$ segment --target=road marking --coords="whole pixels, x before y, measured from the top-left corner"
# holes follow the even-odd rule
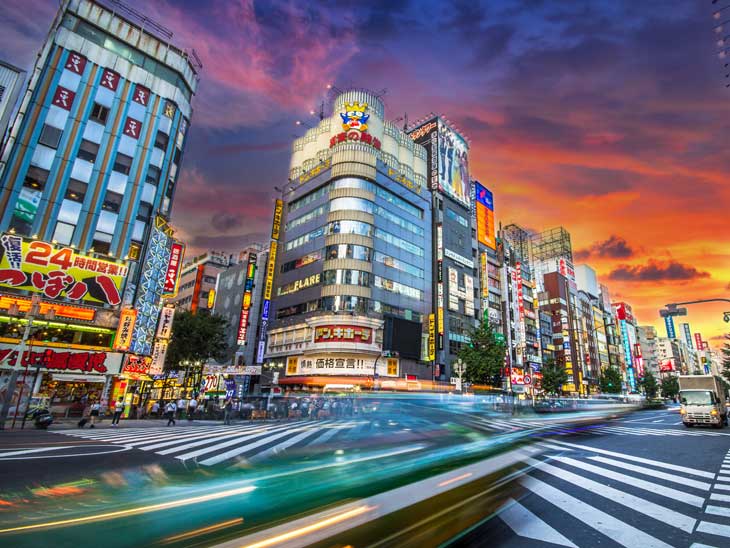
[[[730,526],[716,523],[712,522],[708,522],[702,521],[697,528],[697,532],[707,533],[718,536],[729,537],[730,539]]]
[[[658,420],[650,421],[654,423],[659,423],[664,421],[664,419],[660,419]]]
[[[568,457],[554,456],[551,459],[609,478],[668,498],[674,500],[690,505],[701,508],[704,503],[704,497],[689,494],[679,490],[667,487],[630,476],[622,474]]]
[[[301,430],[302,428],[291,430],[287,427],[281,427],[276,429],[263,430],[241,436],[237,435],[230,440],[212,445],[208,445],[200,449],[175,456],[181,460],[186,460],[233,446],[254,438],[260,438],[272,433],[276,433],[276,439]],[[209,444],[208,439],[203,441],[195,442],[157,452],[164,455],[174,453],[194,447]]]
[[[538,442],[537,445],[550,449],[553,449],[563,451],[573,451],[572,449],[565,447],[563,447],[544,442]]]
[[[712,506],[708,505],[705,509],[705,513],[715,515],[726,517],[730,517],[730,508],[717,506]]]
[[[704,477],[711,479],[715,479],[715,474],[710,472],[667,463],[660,461],[634,456],[578,444],[569,443],[556,440],[553,440],[555,443],[588,451],[612,456],[624,459],[651,465],[697,476]]]
[[[539,460],[528,458],[525,462],[537,467],[542,471],[569,482],[590,492],[601,496],[666,524],[684,531],[691,534],[697,522],[695,519],[636,496],[625,493],[619,490],[589,479]]]
[[[283,431],[271,436],[266,437],[246,445],[240,446],[218,455],[206,459],[200,462],[204,465],[211,466],[240,455],[251,450],[286,436],[290,435],[291,431]],[[184,455],[176,457],[182,460],[186,459]]]
[[[504,506],[505,509],[498,514],[501,519],[519,536],[531,539],[550,543],[571,548],[577,548],[577,546],[541,519],[519,503],[510,498]]]
[[[519,481],[525,487],[540,497],[594,529],[602,533],[615,542],[627,548],[671,548],[671,546],[620,520],[585,503],[581,500],[564,493],[548,484],[530,476],[523,476]]]
[[[721,485],[715,484],[713,488],[713,489],[718,490],[730,491],[730,485]]]
[[[187,436],[171,438],[162,438],[166,440],[159,443],[154,443],[155,440],[148,440],[138,443],[130,443],[130,445],[134,445],[146,451],[172,446],[177,446],[181,443],[191,440],[207,440],[211,443],[216,439],[228,438],[244,432],[248,433],[261,430],[260,428],[248,427],[244,427],[238,428],[234,427],[232,428],[220,428],[212,432],[202,433],[196,436]]]
[[[58,450],[68,449],[74,447],[84,447],[82,446],[55,446],[53,447],[48,447],[33,449],[23,449],[0,453],[0,458],[7,457],[29,454]]]
[[[318,429],[311,428],[306,430],[295,436],[271,447],[251,458],[252,461],[262,460],[281,451],[282,451],[312,435],[319,433]]]
[[[590,456],[588,459],[610,465],[626,470],[637,472],[641,474],[666,480],[683,485],[706,491],[711,490],[712,484],[656,470],[643,466],[634,465],[600,456]]]
[[[714,493],[710,494],[710,499],[722,502],[730,502],[730,495],[726,495]]]
[[[689,547],[692,548],[718,548],[716,547],[698,543],[694,543]]]
[[[344,429],[337,427],[331,427],[325,431],[317,437],[306,444],[309,445],[318,445],[324,443],[337,434],[341,432]]]

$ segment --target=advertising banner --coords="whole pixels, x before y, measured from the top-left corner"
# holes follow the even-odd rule
[[[314,339],[314,343],[347,342],[369,344],[373,342],[372,337],[373,333],[371,328],[351,325],[324,325],[315,328]]]
[[[435,361],[436,357],[436,327],[435,314],[431,313],[428,317],[428,359],[431,361]]]
[[[282,216],[283,208],[283,202],[281,199],[277,199],[275,205],[274,216],[272,226],[271,240],[278,240],[280,236],[280,232]]]
[[[252,296],[252,292],[256,267],[257,255],[253,253],[249,253],[246,273],[246,277],[242,302],[242,306],[237,339],[237,344],[242,345],[246,344],[247,333],[250,307]]]
[[[206,364],[203,369],[203,374],[206,375],[262,375],[262,366],[245,366],[223,365]]]
[[[178,287],[185,247],[182,243],[176,241],[172,243],[170,250],[170,256],[166,272],[163,290],[163,296],[169,298],[177,295]]]
[[[121,303],[121,293],[128,267],[115,262],[92,258],[81,254],[69,247],[55,245],[45,242],[10,234],[3,234],[0,238],[2,258],[0,256],[0,287],[20,289],[43,294],[44,297],[52,300],[62,298],[94,304],[106,304],[115,306]]]
[[[470,185],[468,163],[468,145],[463,137],[439,119],[438,153],[439,157],[439,188],[451,197],[469,207]]]
[[[18,360],[17,345],[0,343],[0,369],[12,369],[19,366],[27,368],[34,368],[38,366],[47,371],[80,373],[86,375],[92,375],[119,374],[122,362],[122,353],[98,351],[90,351],[49,347],[34,344],[32,349],[26,348],[23,354],[22,360]]]
[[[338,354],[334,356],[329,354],[311,355],[297,357],[289,357],[287,364],[287,375],[297,374],[306,375],[368,375],[372,376],[375,371],[380,376],[397,377],[399,360],[394,358],[380,359],[377,363],[377,371],[374,370],[376,358],[363,358],[362,354],[356,355]]]
[[[491,192],[476,181],[475,186],[477,230],[478,241],[485,246],[490,248],[496,250],[493,196]]]
[[[699,333],[694,333],[696,349],[701,352],[703,349],[703,342],[702,335]]]
[[[171,336],[172,325],[175,312],[175,306],[164,306],[161,311],[156,334],[156,337],[162,339],[169,339]]]
[[[119,323],[113,346],[115,350],[128,351],[131,345],[134,325],[137,317],[137,313],[136,309],[126,308],[121,311]]]
[[[151,360],[149,371],[149,375],[159,375],[163,374],[167,348],[170,341],[157,339],[153,345]]]
[[[676,338],[676,334],[674,322],[673,317],[669,316],[664,318],[667,335],[668,338],[672,339]]]
[[[136,375],[150,375],[151,357],[139,356],[132,354],[127,354],[121,373],[124,376],[132,378]]]
[[[439,158],[438,135],[438,118],[433,118],[411,131],[409,135],[414,142],[425,147],[427,152],[428,180],[429,188],[433,191],[439,191]]]
[[[691,331],[689,323],[682,323],[682,327],[685,340],[686,344],[687,344],[688,348],[692,348],[693,344]]]

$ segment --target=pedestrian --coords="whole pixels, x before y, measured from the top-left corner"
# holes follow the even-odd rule
[[[225,402],[224,407],[224,425],[230,425],[231,423],[230,417],[231,417],[233,406],[232,401],[230,398]]]
[[[114,408],[114,412],[111,424],[113,427],[118,426],[121,416],[123,412],[124,408],[123,398],[119,397],[118,401],[116,403]]]
[[[160,405],[159,404],[156,400],[152,405],[151,410],[151,414],[155,417],[157,418],[159,414]]]
[[[186,405],[186,401],[182,395],[181,395],[180,399],[177,401],[176,408],[178,414],[179,412],[178,418],[182,419],[182,415],[184,410],[185,410]]]
[[[177,410],[177,406],[174,400],[172,400],[166,405],[165,410],[165,415],[168,420],[167,426],[170,426],[170,424],[175,425],[176,421],[175,422],[175,417]]]
[[[90,428],[95,428],[95,423],[98,417],[99,417],[100,409],[101,408],[100,404],[97,400],[92,403],[90,409]]]
[[[187,412],[187,421],[192,422],[194,417],[193,417],[196,410],[197,409],[198,401],[193,397],[190,401],[188,405]]]

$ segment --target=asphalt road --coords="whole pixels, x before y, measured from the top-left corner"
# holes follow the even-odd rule
[[[584,548],[625,546],[646,547],[730,547],[730,429],[684,428],[675,410],[641,411],[608,423],[588,433],[559,436],[544,441],[545,453],[531,462],[533,470],[516,481],[515,492],[522,494],[512,498],[492,517],[450,544],[456,546],[523,548],[545,548],[559,546]]]

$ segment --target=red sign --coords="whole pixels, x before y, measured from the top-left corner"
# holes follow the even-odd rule
[[[75,97],[75,93],[61,86],[58,86],[53,97],[52,104],[64,109],[70,111]]]
[[[619,320],[625,320],[633,324],[634,322],[634,318],[631,306],[625,303],[614,303],[612,306],[614,307],[616,315]]]
[[[342,132],[330,138],[330,148],[331,148],[338,144],[350,141],[355,142],[360,142],[368,144],[379,150],[381,147],[381,142],[376,138],[366,132],[354,131]]]
[[[131,355],[127,355],[127,359],[122,369],[122,374],[143,374],[145,375],[149,373],[152,358],[140,356],[129,354]]]
[[[136,102],[144,106],[148,105],[150,94],[150,90],[147,88],[138,84],[135,86],[135,91],[132,98]]]
[[[105,68],[101,78],[100,85],[104,86],[113,91],[116,91],[120,80],[120,75],[110,69]]]
[[[696,349],[702,352],[703,348],[703,342],[702,337],[700,333],[694,333]]]
[[[246,340],[247,330],[248,326],[249,308],[243,308],[241,312],[238,334],[237,340],[238,344],[245,344]]]
[[[48,349],[36,352],[26,350],[21,361],[21,367],[40,367],[48,369],[59,370],[79,371],[87,373],[108,373],[107,360],[108,354],[104,352],[87,352],[59,351]],[[0,349],[0,362],[6,363],[11,366],[15,366],[18,361],[18,351],[11,349]]]
[[[315,327],[314,343],[343,342],[351,342],[368,344],[372,343],[372,337],[373,333],[371,328],[359,326],[347,325],[327,325]]]
[[[674,371],[674,366],[673,359],[669,359],[667,360],[663,360],[660,365],[660,372],[669,372]]]
[[[178,279],[181,267],[184,250],[184,245],[178,242],[174,242],[171,247],[170,257],[167,269],[164,283],[163,294],[174,296],[177,292],[177,287]]]
[[[142,124],[141,122],[131,117],[127,117],[123,133],[133,138],[138,139],[140,135]]]
[[[77,74],[82,74],[86,65],[87,59],[83,56],[75,52],[71,52],[68,57],[65,66],[65,68]]]

